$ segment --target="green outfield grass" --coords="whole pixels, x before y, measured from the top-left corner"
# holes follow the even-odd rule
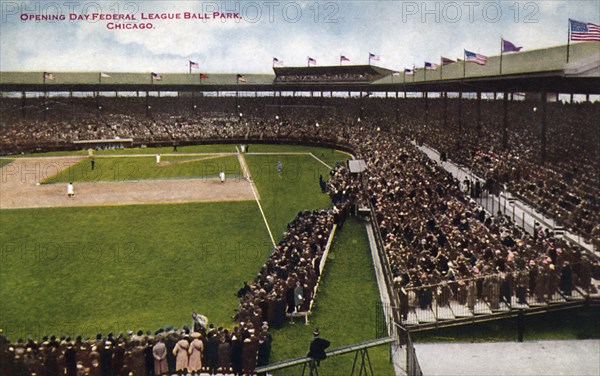
[[[2,247],[2,261],[0,277],[0,315],[4,331],[10,337],[28,334],[38,336],[63,332],[90,335],[141,328],[153,330],[166,324],[178,326],[190,322],[190,311],[195,310],[205,313],[213,323],[232,324],[231,316],[239,301],[234,295],[243,280],[251,280],[270,252],[269,238],[254,202],[219,203],[13,210],[3,210],[0,219],[0,236]]]
[[[1,159],[0,160],[0,168],[12,162],[15,159],[3,158]]]
[[[241,169],[237,157],[233,155],[227,156],[167,156],[161,157],[161,165],[156,164],[154,155],[140,157],[94,157],[95,165],[94,170],[91,169],[91,158],[87,158],[55,175],[48,178],[43,183],[87,182],[108,181],[127,181],[149,179],[216,177],[220,171],[224,171],[228,177],[241,177]]]

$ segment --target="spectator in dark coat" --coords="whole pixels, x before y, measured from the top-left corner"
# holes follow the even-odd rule
[[[310,374],[313,375],[313,372],[316,372],[317,367],[320,365],[320,361],[326,359],[326,355],[325,350],[330,346],[330,342],[322,338],[320,338],[320,334],[318,328],[313,332],[314,337],[310,344],[309,351],[307,357],[311,358],[310,368],[311,370]]]

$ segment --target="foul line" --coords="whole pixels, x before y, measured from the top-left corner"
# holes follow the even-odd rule
[[[308,154],[311,156],[319,162],[325,166],[329,169],[331,170],[333,168],[327,164],[323,161],[317,157],[316,157],[312,152]]]
[[[260,211],[265,224],[269,235],[271,240],[274,247],[276,247],[276,243],[275,241],[268,222],[263,209],[260,202],[254,183],[251,177],[249,169],[247,166],[245,159],[243,155],[240,151],[236,145],[236,149],[238,153],[238,157],[242,170],[243,174],[249,182],[256,202]]]

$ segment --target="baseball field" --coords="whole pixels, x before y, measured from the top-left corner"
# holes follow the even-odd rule
[[[350,156],[336,150],[297,146],[251,145],[248,153],[240,153],[240,145],[210,145],[173,148],[150,148],[50,153],[0,159],[2,182],[0,193],[0,242],[2,249],[0,268],[0,324],[7,336],[13,339],[48,335],[93,336],[97,333],[155,330],[168,325],[180,327],[191,322],[191,311],[206,314],[210,322],[227,327],[235,325],[232,317],[239,303],[235,293],[244,281],[251,281],[285,231],[287,225],[299,211],[326,208],[331,205],[329,197],[319,190],[319,174],[327,178],[330,168]],[[336,236],[309,327],[298,321],[274,332],[273,361],[305,354],[315,324],[335,347],[375,338],[375,306],[379,298],[363,223],[352,220]],[[372,351],[375,368],[386,374],[391,372],[386,347]],[[351,367],[349,359],[330,360],[328,368]],[[66,184],[74,184],[75,197],[67,197]],[[219,172],[225,173],[225,182],[220,181]]]

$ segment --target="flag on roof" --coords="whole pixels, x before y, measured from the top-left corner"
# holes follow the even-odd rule
[[[349,61],[351,60],[343,55],[340,56],[340,61]]]
[[[570,41],[600,41],[600,25],[595,24],[591,23],[586,23],[570,19],[569,18],[570,32]]]
[[[208,79],[209,77],[207,75],[200,73],[199,76],[200,79]]]
[[[283,65],[283,61],[278,59],[275,57],[273,57],[273,65],[281,66]]]
[[[55,79],[55,75],[52,73],[48,72],[44,72],[43,75],[44,79],[49,80],[53,80]]]
[[[158,81],[162,80],[162,76],[159,74],[152,72],[151,74],[151,78]]]
[[[473,52],[465,50],[464,49],[465,56],[465,60],[468,62],[474,62],[480,65],[485,65],[487,62],[487,56],[483,55]]]
[[[370,60],[374,60],[378,61],[380,60],[380,56],[372,53],[369,53],[369,58]]]
[[[392,76],[399,76],[400,74],[400,72],[396,71],[392,71]]]
[[[191,68],[199,68],[199,64],[190,60],[189,59],[189,64]]]
[[[509,41],[502,39],[502,51],[503,53],[510,52],[518,52],[524,47],[518,47]]]
[[[405,68],[404,71],[405,74],[408,75],[412,75],[414,74],[414,70],[413,69]]]
[[[241,74],[237,74],[237,81],[240,82],[247,82],[247,78],[246,76]]]
[[[448,58],[442,57],[441,56],[441,61],[442,65],[448,65],[456,62],[457,61]]]
[[[308,57],[308,65],[316,65],[317,61],[314,59],[310,57]]]
[[[438,68],[438,65],[433,63],[427,62],[425,62],[425,69],[432,70],[434,70]]]
[[[103,72],[100,73],[101,78],[110,78],[111,76]]]

